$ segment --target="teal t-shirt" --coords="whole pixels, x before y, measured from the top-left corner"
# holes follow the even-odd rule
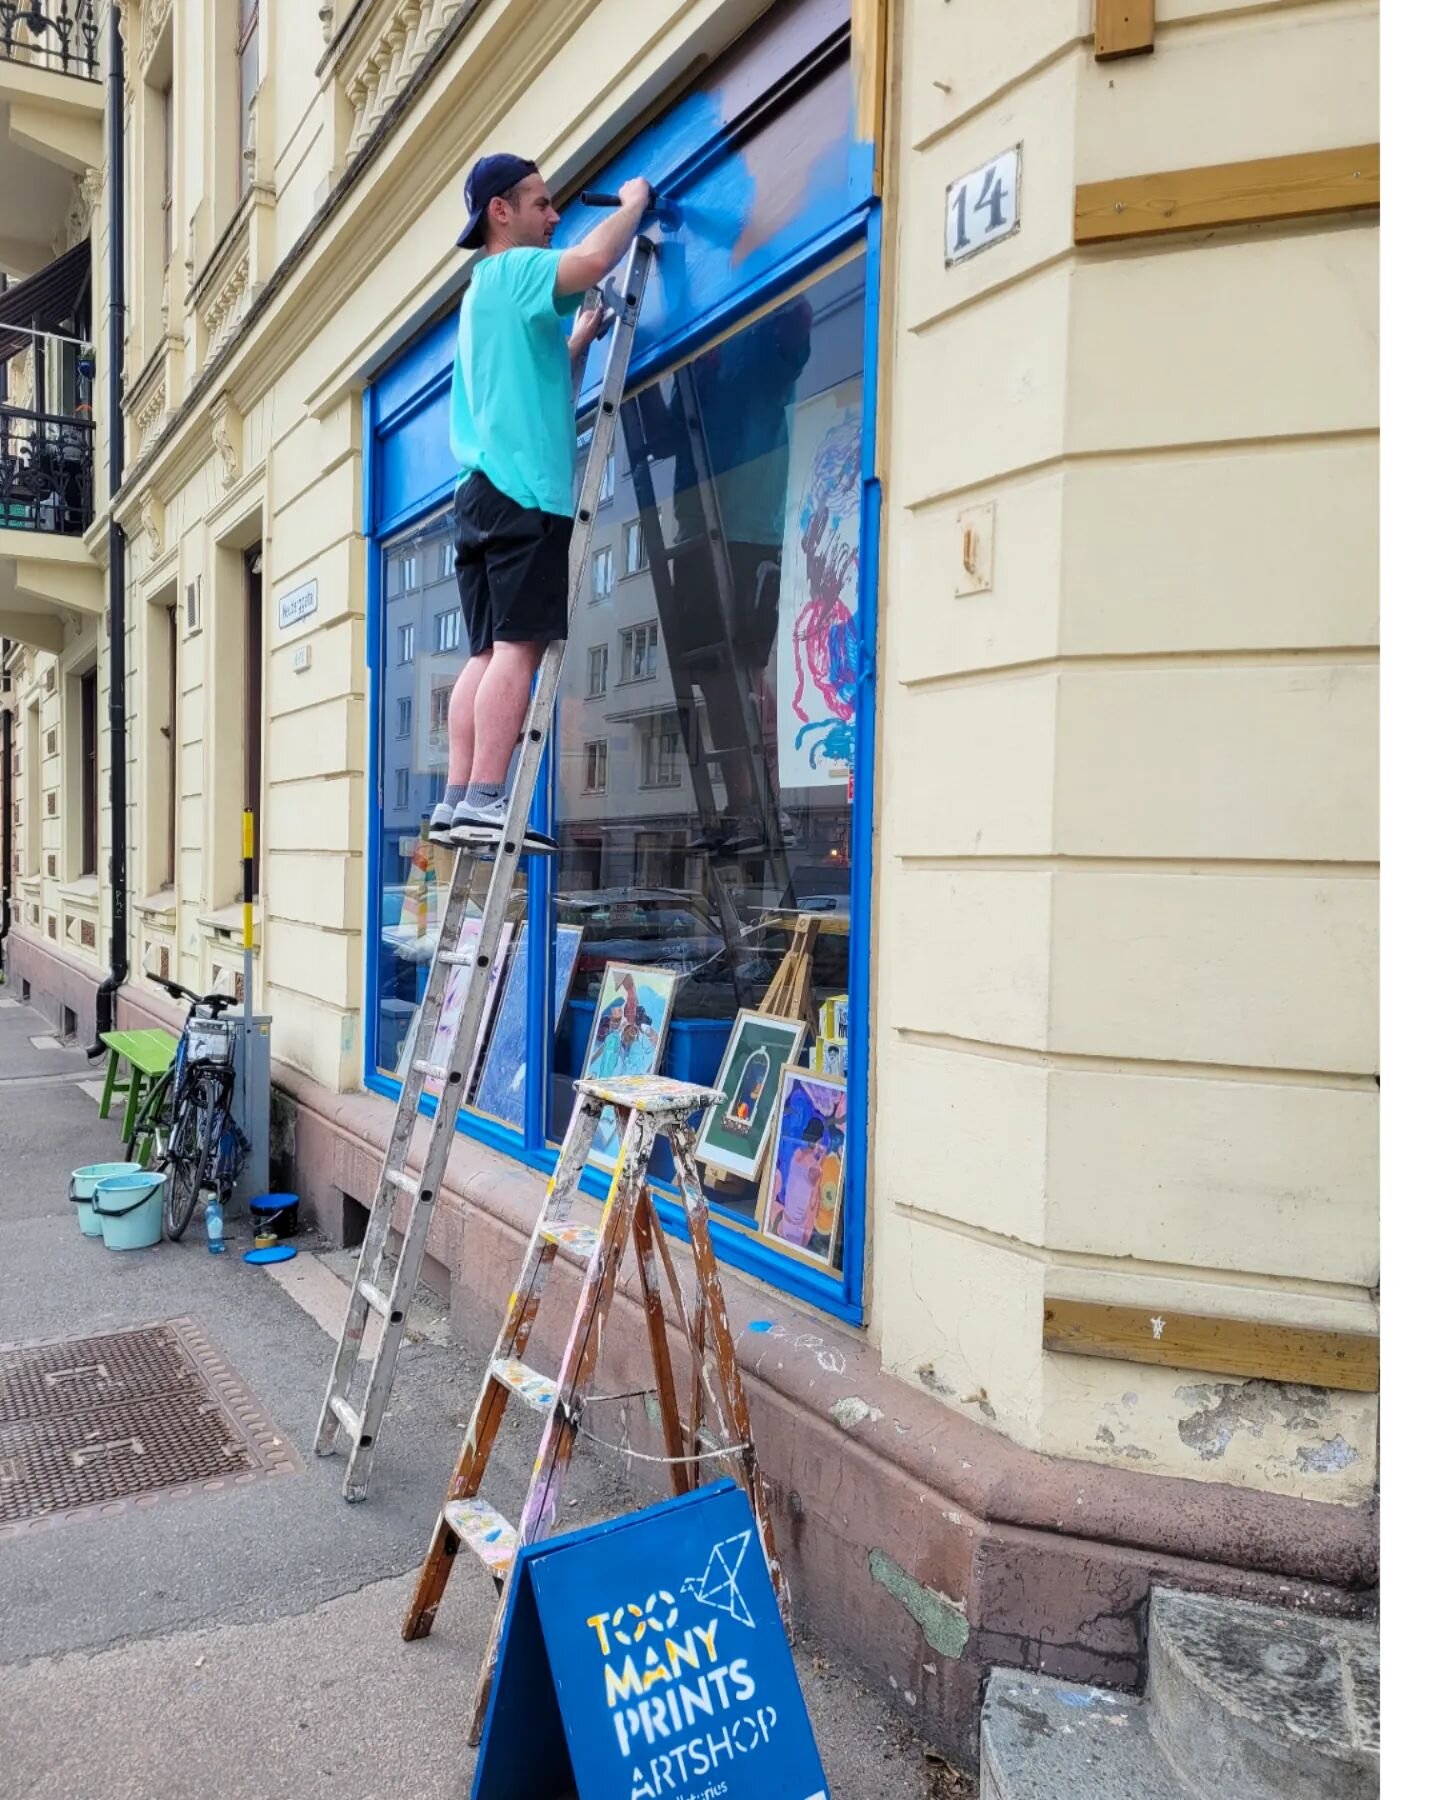
[[[576,429],[568,339],[562,320],[577,311],[582,296],[557,297],[554,288],[562,252],[537,248],[514,248],[478,259],[461,307],[451,393],[450,436],[452,453],[464,472],[478,470],[519,506],[572,516]]]

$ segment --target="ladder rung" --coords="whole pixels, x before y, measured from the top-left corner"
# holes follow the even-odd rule
[[[361,1279],[358,1284],[358,1290],[362,1297],[373,1310],[379,1313],[388,1314],[392,1309],[391,1297],[372,1282]]]
[[[343,1397],[334,1393],[329,1400],[329,1407],[353,1442],[358,1445],[361,1435],[360,1418],[355,1408]]]
[[[469,1500],[451,1500],[444,1505],[443,1514],[446,1523],[469,1548],[474,1551],[495,1575],[508,1574],[516,1549],[516,1532],[502,1515],[477,1498]]]
[[[565,1223],[556,1223],[542,1226],[540,1235],[543,1240],[553,1244],[568,1259],[587,1265],[592,1259],[600,1240],[598,1231],[590,1227]]]
[[[444,965],[453,966],[473,967],[476,959],[474,946],[467,949],[455,951],[441,951],[434,960]]]
[[[447,1065],[424,1060],[416,1059],[412,1065],[414,1069],[426,1076],[444,1080],[448,1079],[450,1070]]]
[[[420,1182],[418,1178],[409,1174],[407,1170],[391,1170],[386,1172],[386,1180],[394,1187],[417,1198],[420,1191]]]
[[[495,1360],[490,1366],[490,1375],[533,1409],[540,1412],[548,1412],[556,1401],[556,1382],[517,1359]]]

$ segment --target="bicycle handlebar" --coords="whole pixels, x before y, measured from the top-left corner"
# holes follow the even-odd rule
[[[221,1012],[238,1004],[233,996],[217,993],[201,996],[183,985],[168,978],[157,975],[147,970],[147,977],[163,988],[173,999],[190,1001],[192,1008],[210,1007],[212,1016],[218,1017]]]

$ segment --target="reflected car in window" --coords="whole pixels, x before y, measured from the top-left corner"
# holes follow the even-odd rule
[[[676,1015],[690,1017],[731,1016],[740,1005],[753,1005],[767,987],[779,960],[777,954],[751,933],[744,934],[732,958],[719,922],[706,907],[703,896],[684,890],[592,890],[557,897],[557,923],[579,925],[584,931],[573,990],[574,998],[589,999],[598,994],[606,963],[650,964],[676,970],[686,977],[677,994]]]

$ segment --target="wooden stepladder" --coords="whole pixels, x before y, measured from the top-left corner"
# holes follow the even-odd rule
[[[749,1497],[783,1615],[788,1619],[788,1599],[750,1434],[749,1417],[710,1236],[690,1116],[722,1098],[711,1090],[659,1077],[631,1077],[609,1081],[581,1080],[565,1140],[523,1263],[403,1627],[405,1640],[428,1636],[461,1544],[478,1554],[502,1591],[481,1668],[470,1726],[470,1742],[478,1744],[496,1666],[508,1599],[507,1579],[516,1550],[549,1534],[576,1438],[583,1433],[587,1396],[627,1239],[634,1239],[668,1466],[676,1494],[690,1490],[707,1462],[732,1475]],[[519,1523],[513,1526],[478,1495],[491,1451],[512,1395],[543,1416],[541,1438]],[[524,1355],[555,1256],[578,1262],[585,1274],[558,1373],[553,1379],[525,1364]],[[646,1175],[657,1136],[670,1143],[694,1257],[695,1287],[688,1304],[654,1209]],[[613,1106],[623,1127],[619,1156],[598,1228],[571,1224],[569,1213],[604,1107]],[[663,1269],[690,1352],[692,1364],[688,1420],[680,1416],[659,1275]]]

